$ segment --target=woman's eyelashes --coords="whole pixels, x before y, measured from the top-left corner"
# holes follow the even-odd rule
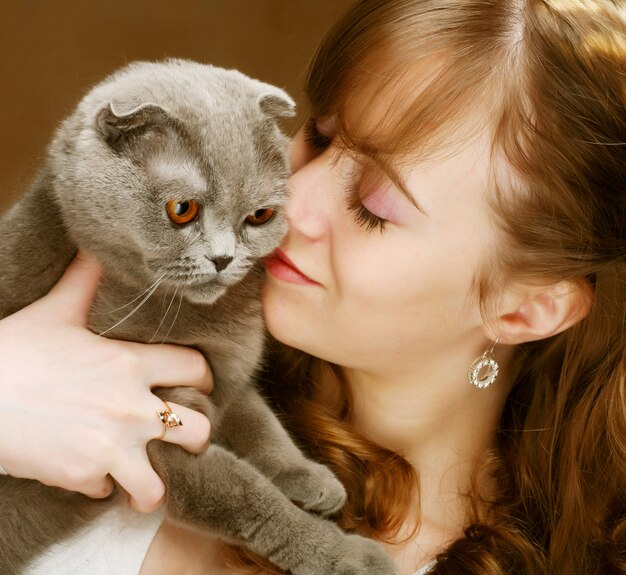
[[[378,168],[370,166],[363,167],[359,174],[349,184],[347,188],[348,195],[347,204],[349,209],[355,216],[357,223],[363,226],[368,230],[377,229],[384,232],[386,223],[402,225],[411,225],[416,210],[421,211],[392,181],[390,177]]]
[[[366,231],[370,231],[377,229],[382,232],[384,231],[387,220],[382,218],[368,210],[363,203],[360,196],[360,186],[358,182],[350,186],[348,190],[348,209],[353,213],[356,223],[366,229]]]
[[[388,221],[386,210],[384,206],[388,196],[389,186],[385,184],[384,178],[374,174],[371,170],[364,169],[359,176],[354,179],[349,185],[347,189],[347,205],[349,210],[354,216],[356,223],[364,227],[368,232],[377,229],[383,232]]]

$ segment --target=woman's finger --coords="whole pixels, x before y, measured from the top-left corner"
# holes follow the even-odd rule
[[[101,499],[108,497],[114,491],[114,481],[109,475],[99,480],[95,480],[85,485],[81,486],[77,490],[90,498]]]
[[[165,486],[151,465],[145,450],[133,450],[112,472],[114,478],[123,489],[129,494],[130,504],[136,511],[149,512],[156,510],[163,502],[165,495]]]
[[[100,281],[101,269],[97,261],[84,252],[79,252],[66,270],[63,275],[44,300],[48,304],[54,302],[54,309],[63,317],[77,325],[86,325],[88,314]]]
[[[165,434],[160,439],[167,442],[179,445],[189,452],[198,454],[204,452],[207,448],[209,444],[210,432],[210,423],[207,417],[201,413],[178,404],[171,402],[167,402],[171,410],[181,421],[182,425],[165,428]],[[164,425],[157,417],[157,422],[160,427],[153,437],[158,438],[163,431]]]
[[[205,393],[209,393],[213,386],[213,380],[210,368],[203,355],[196,350],[182,346],[167,344],[141,344],[129,342],[124,342],[132,349],[139,361],[142,372],[152,387],[159,386],[167,387],[184,385],[194,387]]]

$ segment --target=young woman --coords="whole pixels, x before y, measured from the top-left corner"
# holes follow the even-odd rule
[[[577,574],[626,573],[626,326],[626,9],[620,0],[367,0],[357,3],[328,36],[315,57],[307,82],[312,118],[294,140],[288,236],[280,250],[268,260],[264,306],[269,330],[277,340],[267,376],[268,391],[313,454],[328,463],[344,482],[350,497],[339,521],[346,528],[381,540],[403,573],[470,574],[533,573]],[[144,574],[168,567],[179,572],[235,573],[215,541],[163,524],[143,564]],[[49,317],[63,334],[68,323],[48,300],[42,303],[46,311],[24,310],[36,319]],[[100,341],[92,340],[94,372],[105,373]],[[139,447],[149,434],[128,423],[127,430]],[[201,369],[185,381],[207,381]],[[13,352],[21,358],[28,348],[24,343]],[[47,346],[36,357],[44,362]]]

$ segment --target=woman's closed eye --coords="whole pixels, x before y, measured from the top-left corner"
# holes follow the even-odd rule
[[[390,179],[376,168],[365,167],[358,177],[347,187],[347,202],[348,208],[354,215],[356,222],[368,231],[377,229],[384,232],[386,223],[404,224],[408,222],[415,209],[406,197],[394,184]]]
[[[361,182],[357,180],[348,187],[347,206],[349,210],[354,216],[356,223],[363,227],[368,231],[377,229],[383,233],[387,220],[374,213],[367,208],[361,196]]]

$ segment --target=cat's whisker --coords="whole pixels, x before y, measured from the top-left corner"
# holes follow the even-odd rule
[[[156,337],[162,326],[164,321],[167,316],[179,289],[179,286],[176,286],[175,290],[168,306],[155,332],[149,342],[150,343],[152,343]],[[169,332],[168,330],[168,334],[169,336]]]
[[[165,307],[165,303],[169,295],[170,287],[168,286],[164,296],[163,295],[162,302],[162,314]],[[166,311],[165,313],[167,313]],[[168,308],[169,310],[169,307]]]
[[[167,339],[169,335],[172,330],[177,319],[181,308],[183,297],[182,293],[181,293],[179,298],[179,302],[177,310],[173,320],[168,330],[168,331],[164,337],[161,342],[163,345]]]
[[[136,301],[140,298],[150,290],[164,278],[166,274],[164,272],[156,281],[138,295],[132,300],[126,304],[115,309],[111,310],[111,314],[127,307]]]
[[[150,290],[135,308],[115,324],[99,334],[101,336],[109,332],[117,327],[123,323],[133,315],[137,310],[141,308],[144,303],[148,300],[158,287],[163,277],[163,275],[153,286]]]

